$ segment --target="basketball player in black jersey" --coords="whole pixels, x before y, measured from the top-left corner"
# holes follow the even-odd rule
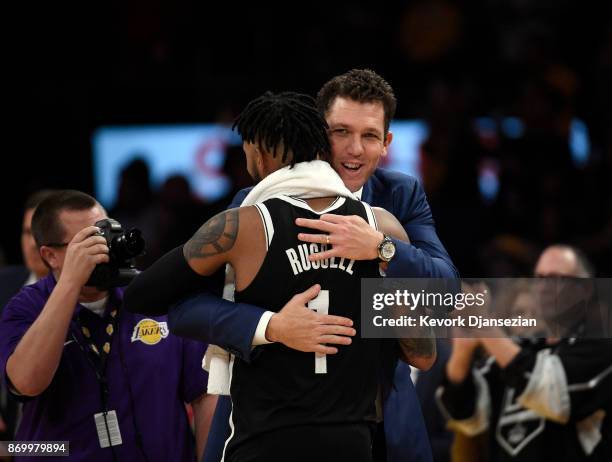
[[[178,281],[193,279],[194,275],[209,276],[229,262],[235,271],[235,299],[279,311],[292,296],[314,285],[319,293],[309,306],[318,311],[360,320],[360,278],[379,276],[379,261],[356,261],[338,257],[311,263],[307,256],[327,250],[328,244],[304,243],[297,239],[298,232],[306,231],[295,224],[297,218],[316,218],[327,212],[342,215],[358,215],[386,234],[405,241],[409,239],[400,223],[388,211],[373,208],[352,198],[333,169],[325,161],[330,155],[327,125],[311,97],[288,92],[275,95],[268,93],[251,102],[239,117],[235,125],[242,138],[249,173],[257,181],[274,174],[272,178],[288,180],[288,190],[250,206],[224,211],[206,222],[185,245],[159,260],[148,272],[171,271]],[[337,335],[330,335],[329,340],[341,345],[337,354],[329,356],[300,352],[276,343],[257,346],[250,363],[237,358],[231,362],[232,432],[224,451],[224,461],[371,461],[371,424],[376,419],[375,403],[383,353],[383,341],[343,336],[345,327],[339,325]],[[309,179],[313,192],[308,199],[292,196],[291,177],[299,174]],[[317,183],[336,180],[340,195],[316,197]],[[187,289],[188,284],[170,284],[175,292]],[[329,192],[334,188],[318,188]],[[407,351],[402,359],[409,360]]]

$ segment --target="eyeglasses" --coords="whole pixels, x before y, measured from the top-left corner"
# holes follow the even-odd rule
[[[53,247],[61,248],[66,246],[70,243],[66,242],[64,243],[52,243],[42,244],[42,246]]]

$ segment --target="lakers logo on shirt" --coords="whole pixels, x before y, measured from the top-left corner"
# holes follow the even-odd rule
[[[145,318],[138,322],[134,329],[131,339],[131,342],[140,341],[148,345],[154,345],[160,342],[162,339],[167,337],[169,333],[167,322],[160,322],[147,318]]]

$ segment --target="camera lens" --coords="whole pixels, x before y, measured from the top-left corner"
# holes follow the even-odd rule
[[[142,254],[145,246],[145,242],[139,229],[132,229],[113,239],[111,246],[112,250],[117,258],[120,260],[128,260],[136,257]]]

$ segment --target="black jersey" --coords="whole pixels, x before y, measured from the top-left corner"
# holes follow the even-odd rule
[[[233,360],[231,371],[231,395],[233,406],[231,421],[232,433],[226,449],[226,460],[233,460],[232,454],[243,445],[266,433],[298,426],[323,429],[328,424],[336,430],[338,425],[366,424],[375,420],[375,402],[377,391],[377,373],[381,344],[377,339],[360,339],[360,277],[379,277],[378,262],[334,258],[317,262],[310,262],[307,255],[327,250],[326,244],[304,243],[297,239],[298,232],[313,232],[295,225],[296,217],[317,218],[322,214],[359,215],[375,227],[375,219],[371,209],[367,204],[352,199],[338,198],[323,211],[314,212],[304,200],[288,197],[269,199],[257,206],[266,232],[267,254],[257,275],[247,288],[235,294],[235,300],[265,307],[271,311],[278,311],[296,294],[318,283],[322,289],[320,295],[308,305],[317,311],[351,318],[358,333],[349,346],[339,346],[337,355],[320,355],[295,351],[281,344],[257,345],[249,363],[237,358]],[[316,436],[312,436],[311,445],[317,445]]]

